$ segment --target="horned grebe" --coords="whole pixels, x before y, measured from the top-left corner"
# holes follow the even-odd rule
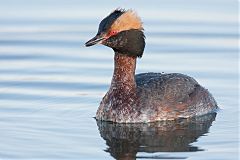
[[[98,31],[96,36],[84,44],[88,47],[99,43],[112,48],[115,52],[114,61],[114,71],[110,88],[102,100],[96,114],[96,120],[110,121],[120,123],[130,123],[151,122],[163,120],[172,120],[180,118],[185,118],[202,115],[206,114],[210,112],[214,112],[217,108],[216,102],[208,90],[199,85],[197,81],[190,77],[182,74],[176,73],[165,74],[157,73],[144,73],[135,75],[136,63],[137,57],[142,57],[145,46],[145,37],[143,31],[142,23],[140,19],[134,11],[130,10],[117,9],[101,21]]]

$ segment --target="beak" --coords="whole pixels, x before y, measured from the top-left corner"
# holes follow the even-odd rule
[[[88,47],[102,42],[105,38],[101,33],[100,35],[96,35],[96,36],[85,43],[85,46]]]

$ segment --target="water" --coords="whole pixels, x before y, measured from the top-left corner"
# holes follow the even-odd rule
[[[239,114],[238,105],[238,44],[237,1],[222,0],[202,1],[179,0],[143,1],[100,1],[94,0],[89,3],[77,0],[46,0],[38,1],[24,0],[20,1],[14,0],[6,1],[0,0],[0,155],[0,159],[112,159],[119,158],[156,159],[233,160],[238,159],[238,130],[239,126],[238,119]],[[147,40],[147,44],[143,58],[138,60],[137,73],[146,72],[180,72],[194,77],[213,94],[221,109],[216,116],[212,115],[188,122],[181,120],[175,124],[169,123],[150,125],[117,125],[105,123],[96,123],[94,118],[98,105],[109,86],[113,69],[113,55],[111,49],[101,46],[85,48],[83,43],[95,35],[99,21],[111,11],[120,6],[137,10],[144,22]]]

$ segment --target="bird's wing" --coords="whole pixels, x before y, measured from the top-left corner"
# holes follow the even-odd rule
[[[198,85],[197,81],[190,77],[183,74],[175,73],[168,74],[154,73],[142,73],[144,74],[140,74],[136,75],[136,81],[138,90],[138,94],[142,95],[140,97],[150,98],[152,99],[161,101],[166,100],[167,102],[171,102],[175,103],[177,102],[181,102],[189,98],[194,91],[199,85]]]

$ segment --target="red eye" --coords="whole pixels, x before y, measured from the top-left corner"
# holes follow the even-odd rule
[[[118,32],[115,31],[111,31],[110,34],[111,36],[116,34]]]

